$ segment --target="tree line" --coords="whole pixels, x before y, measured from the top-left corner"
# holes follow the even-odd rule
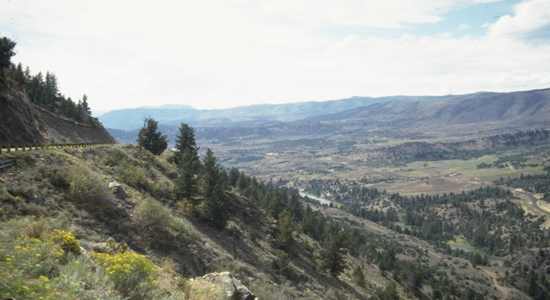
[[[0,78],[4,81],[18,86],[26,92],[31,102],[57,115],[94,126],[98,125],[99,121],[91,116],[91,109],[88,102],[88,98],[85,94],[76,102],[62,94],[59,90],[58,85],[58,80],[54,73],[47,71],[45,75],[41,72],[34,75],[31,72],[29,67],[24,67],[20,62],[16,65],[11,62],[11,58],[16,54],[14,50],[16,43],[8,38],[4,37],[0,40],[0,66],[1,74]]]

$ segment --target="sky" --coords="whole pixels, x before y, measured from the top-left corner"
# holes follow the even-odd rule
[[[430,95],[465,94],[481,91],[504,92],[550,88],[550,0],[511,1],[507,0],[296,0],[162,0],[150,1],[132,0],[0,0],[0,35],[15,40],[17,54],[11,60],[29,67],[32,74],[50,72],[56,75],[61,93],[75,100],[86,94],[92,110],[99,111],[168,104],[189,105],[198,109],[214,109],[256,104],[331,100],[357,96]]]

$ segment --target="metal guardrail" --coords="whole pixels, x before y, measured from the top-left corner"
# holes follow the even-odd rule
[[[3,169],[14,165],[15,164],[15,160],[14,159],[10,159],[8,160],[0,161],[0,169]]]
[[[26,151],[42,149],[59,148],[67,148],[65,147],[74,148],[101,145],[115,144],[115,142],[105,142],[101,143],[82,143],[60,144],[49,144],[35,145],[31,144],[13,145],[0,145],[0,153],[4,152],[19,151]]]

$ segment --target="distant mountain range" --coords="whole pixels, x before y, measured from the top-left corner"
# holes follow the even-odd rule
[[[485,92],[449,97],[428,102],[424,102],[412,100],[399,100],[373,104],[333,114],[313,117],[306,119],[310,121],[320,121],[325,122],[361,120],[367,120],[371,123],[380,126],[386,125],[390,122],[400,122],[404,125],[422,127],[443,126],[443,127],[494,122],[504,125],[524,125],[547,124],[550,120],[550,89],[545,89],[521,92],[501,93]]]
[[[174,141],[180,121],[194,125],[198,139],[225,139],[249,137],[282,139],[296,137],[307,137],[315,135],[317,138],[342,134],[359,138],[369,135],[375,135],[401,137],[428,136],[435,133],[442,133],[446,135],[466,135],[486,133],[490,134],[527,129],[550,127],[550,89],[538,90],[507,93],[497,93],[483,92],[465,95],[433,97],[413,97],[401,96],[377,98],[369,98],[355,97],[347,99],[323,102],[312,102],[276,105],[260,105],[221,110],[202,111],[193,109],[181,109],[164,111],[160,109],[137,109],[111,112],[111,117],[126,123],[120,125],[118,130],[109,129],[110,134],[122,142],[133,142],[137,133],[136,126],[141,128],[144,115],[147,114],[159,121],[161,131],[168,135],[170,141]],[[106,127],[114,127],[105,121],[100,118]],[[190,117],[182,119],[183,114]]]
[[[358,107],[371,105],[375,103],[399,100],[406,100],[427,101],[444,99],[451,96],[432,97],[400,96],[374,98],[368,97],[353,97],[345,99],[320,102],[308,102],[281,104],[267,104],[247,106],[226,109],[200,110],[188,106],[172,105],[165,105],[158,107],[143,107],[130,109],[116,110],[105,113],[98,118],[105,127],[120,130],[131,130],[141,128],[146,117],[150,117],[162,124],[179,126],[181,122],[196,126],[214,126],[236,124],[253,124],[277,121],[291,121],[340,112]]]

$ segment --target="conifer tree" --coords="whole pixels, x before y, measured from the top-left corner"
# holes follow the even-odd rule
[[[4,80],[5,80],[5,69],[7,69],[11,67],[11,57],[12,57],[16,54],[14,50],[16,43],[8,38],[3,36],[0,40],[0,78]]]
[[[82,104],[82,112],[87,116],[91,116],[92,113],[87,100],[87,95],[84,94],[83,96],[81,106]]]
[[[190,154],[189,158],[197,162],[200,162],[198,154],[199,148],[196,144],[194,132],[193,128],[187,124],[181,123],[179,130],[179,134],[175,142],[175,147],[178,151],[180,155],[175,155],[174,160],[174,164],[178,165],[182,162],[182,158],[181,154],[188,150]],[[200,165],[199,163],[194,165]],[[195,172],[199,171],[197,169]]]
[[[234,167],[232,167],[228,175],[228,182],[229,186],[234,187],[236,187],[238,179],[239,179],[240,173],[238,169]]]
[[[276,239],[279,245],[279,247],[287,251],[288,251],[294,242],[293,233],[295,230],[295,224],[292,218],[290,213],[286,210],[279,215],[277,226],[278,232],[276,236]]]
[[[24,87],[26,84],[26,80],[24,71],[21,63],[18,63],[14,70],[12,75],[10,76],[22,87]]]
[[[225,172],[219,165],[211,149],[208,148],[203,162],[202,173],[201,191],[203,198],[203,202],[200,209],[200,213],[202,218],[215,227],[219,229],[223,229],[229,217],[228,206],[225,196],[223,182],[221,172]]]
[[[363,287],[365,286],[365,278],[364,274],[359,266],[357,266],[354,270],[352,274],[352,278],[355,283],[360,286]]]
[[[56,76],[52,73],[48,72],[46,72],[45,82],[43,87],[44,105],[46,107],[51,111],[53,111],[56,105],[56,101],[59,93],[57,80]]]
[[[321,249],[320,254],[320,263],[321,267],[329,272],[331,276],[336,277],[342,273],[347,267],[345,259],[347,254],[347,248],[348,239],[346,233],[342,231],[328,237],[328,240],[325,246]]]
[[[181,155],[181,162],[178,168],[178,177],[175,184],[176,194],[178,198],[182,199],[186,199],[190,201],[193,205],[197,205],[196,198],[198,191],[198,184],[196,175],[196,170],[200,168],[200,162],[193,159],[193,155],[189,149],[186,149]]]
[[[141,150],[142,147],[149,151],[155,155],[160,155],[167,147],[167,137],[161,133],[157,131],[158,127],[158,122],[150,118],[146,118],[144,121],[144,125],[139,132],[137,141],[139,145]]]

